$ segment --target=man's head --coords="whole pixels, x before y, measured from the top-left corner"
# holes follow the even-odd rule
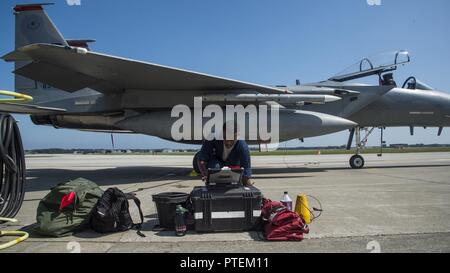
[[[234,145],[238,138],[238,126],[237,122],[233,121],[228,121],[224,123],[223,128],[223,133],[224,145],[228,148],[230,148]]]

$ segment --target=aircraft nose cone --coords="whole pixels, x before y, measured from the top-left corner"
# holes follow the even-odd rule
[[[448,114],[450,114],[450,93],[448,92],[444,92],[446,93],[442,93],[444,94],[443,97],[445,99],[445,103],[446,107],[445,107],[448,112],[449,110]]]
[[[444,93],[443,91],[442,99],[441,103],[443,104],[443,120],[444,118],[442,125],[445,127],[449,127],[450,125],[450,94],[446,92]]]

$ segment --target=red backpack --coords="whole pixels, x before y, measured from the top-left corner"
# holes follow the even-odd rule
[[[309,234],[309,228],[302,219],[297,213],[290,210],[284,206],[281,202],[273,201],[264,198],[263,203],[262,214],[261,214],[264,225],[264,231],[266,240],[273,241],[299,241],[303,240],[304,234]]]

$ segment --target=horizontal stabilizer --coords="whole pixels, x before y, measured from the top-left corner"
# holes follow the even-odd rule
[[[200,91],[251,90],[268,94],[281,94],[290,93],[287,90],[204,74],[160,65],[133,60],[91,52],[83,48],[48,44],[34,44],[19,48],[14,52],[6,55],[2,58],[7,61],[17,61],[28,60],[34,62],[14,72],[19,75],[48,84],[54,87],[67,91],[74,91],[74,89],[90,88],[103,93],[119,92],[130,89],[150,91],[154,90],[181,91],[193,90]],[[61,76],[65,80],[58,80]],[[70,78],[70,82],[65,81]]]

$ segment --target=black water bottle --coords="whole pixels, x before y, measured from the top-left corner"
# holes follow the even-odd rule
[[[188,211],[180,205],[177,205],[175,216],[175,230],[176,236],[183,236],[186,234],[187,228],[185,218],[185,213]]]

